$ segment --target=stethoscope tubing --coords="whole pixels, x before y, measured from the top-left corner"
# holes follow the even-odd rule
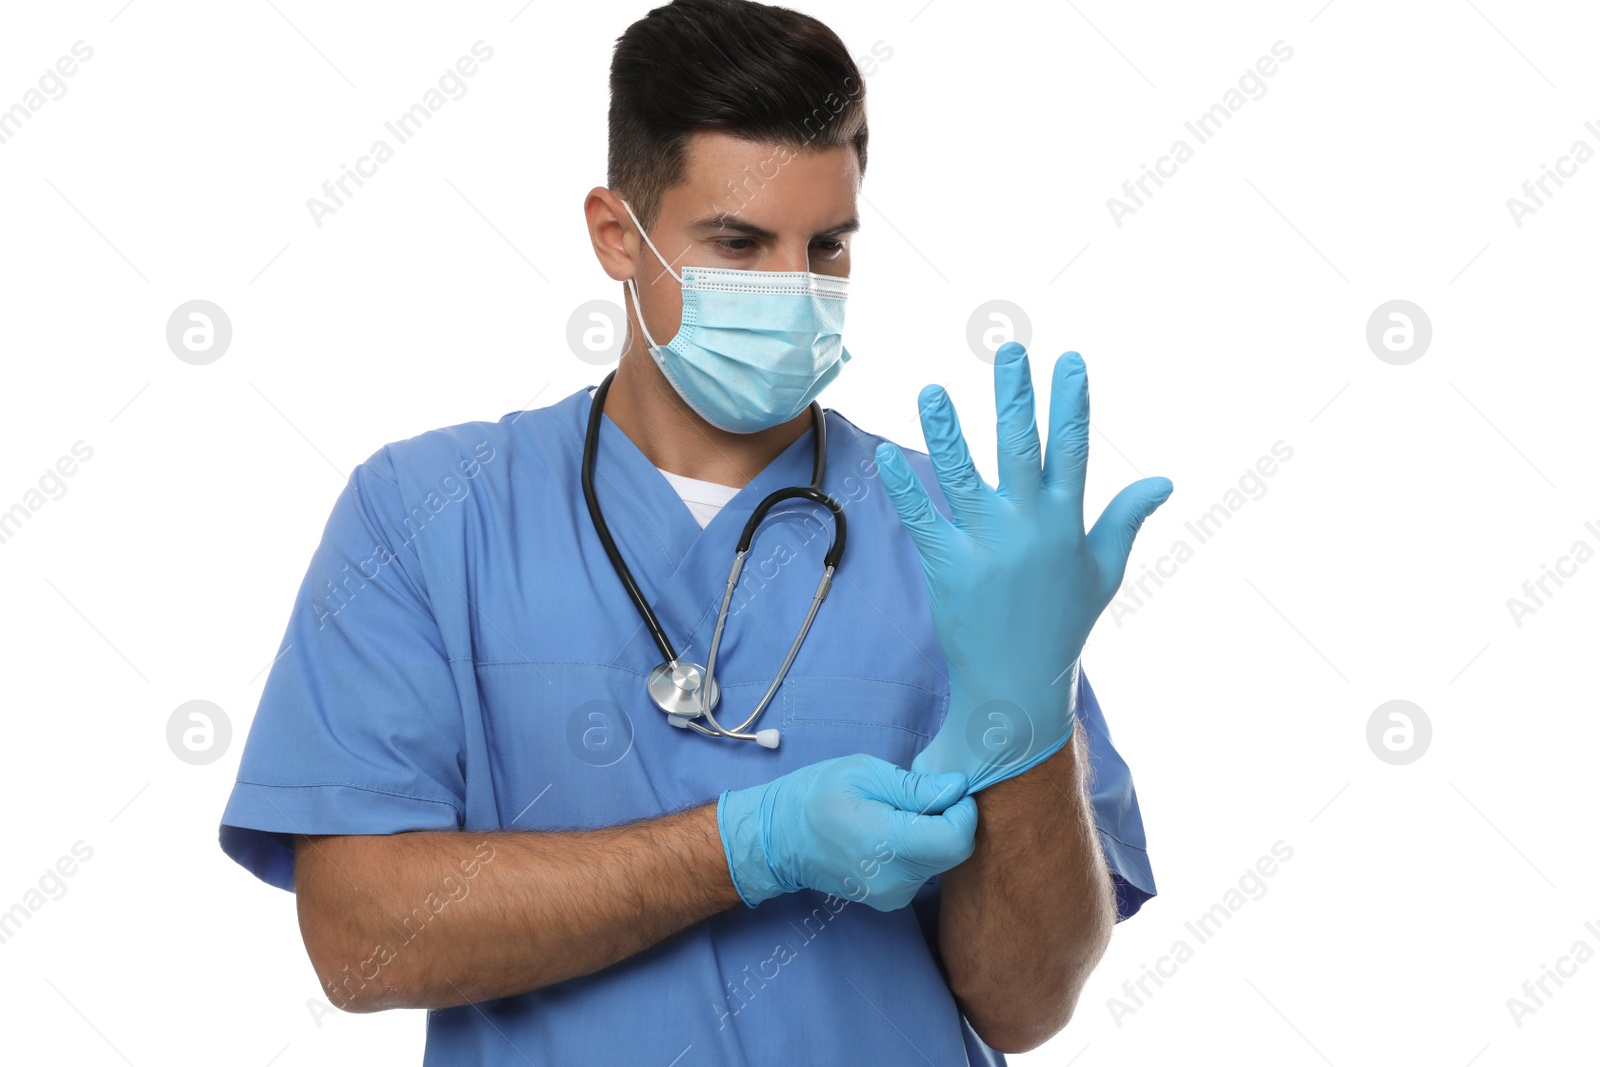
[[[843,554],[847,533],[843,507],[821,489],[826,463],[826,421],[819,402],[811,402],[814,434],[812,485],[782,488],[768,495],[757,505],[743,528],[719,610],[705,670],[703,690],[714,694],[714,669],[732,595],[759,526],[773,507],[789,499],[805,499],[828,508],[835,523],[834,535],[824,559],[824,573],[813,596],[806,618],[771,684],[748,718],[734,730],[726,730],[714,717],[708,701],[699,711],[712,727],[669,713],[675,725],[690,727],[706,735],[755,740],[747,731],[763,712],[782,683],[828,591]],[[595,491],[593,479],[604,399],[616,372],[612,370],[599,385],[592,400],[580,470],[581,485],[593,525],[610,562],[667,664],[676,664],[679,657],[640,590],[608,529]]]

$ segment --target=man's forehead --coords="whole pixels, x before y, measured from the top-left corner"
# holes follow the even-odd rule
[[[813,224],[846,232],[854,228],[855,196],[859,173],[853,146],[801,149],[792,143],[747,141],[718,131],[704,131],[691,138],[682,181],[666,192],[668,199],[686,225],[732,224],[736,228],[759,228],[777,221],[775,215],[803,214]]]

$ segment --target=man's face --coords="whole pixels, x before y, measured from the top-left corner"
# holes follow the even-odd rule
[[[847,146],[801,152],[790,146],[750,142],[717,131],[693,134],[686,153],[684,181],[668,190],[648,235],[675,272],[694,266],[770,271],[806,271],[848,278],[850,270],[850,236],[857,227],[856,196],[860,174],[855,148]],[[668,345],[681,319],[681,290],[647,246],[637,239],[638,294],[657,344]]]

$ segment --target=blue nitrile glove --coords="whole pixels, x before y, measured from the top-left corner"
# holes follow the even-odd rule
[[[750,908],[781,894],[808,888],[889,911],[904,907],[927,879],[960,864],[972,854],[978,815],[975,800],[964,795],[968,786],[964,774],[915,774],[871,755],[855,754],[811,764],[759,787],[722,792],[718,806],[718,823],[734,885]]]
[[[990,490],[975,470],[947,392],[931,385],[918,396],[927,450],[953,519],[942,518],[897,448],[884,442],[876,450],[883,483],[921,555],[936,631],[950,669],[951,700],[945,724],[912,764],[913,771],[966,773],[972,793],[1029,769],[1062,748],[1075,724],[1079,656],[1092,627],[1122,582],[1134,538],[1143,521],[1172,493],[1167,478],[1144,478],[1121,490],[1085,535],[1083,504],[1089,421],[1086,369],[1079,354],[1068,352],[1056,362],[1050,405],[1050,431],[1042,462],[1028,362],[1022,346],[1010,341],[996,352],[994,375],[998,420],[999,488]]]

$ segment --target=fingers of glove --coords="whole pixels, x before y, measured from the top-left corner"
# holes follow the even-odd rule
[[[935,761],[938,751],[934,745],[930,744],[917,754],[911,763],[910,770],[916,773],[928,773],[937,771]]]
[[[853,885],[846,888],[859,887],[860,895],[856,897],[848,897],[881,912],[891,912],[904,907],[910,903],[928,878],[917,880],[903,880],[891,883],[879,884],[871,882],[855,882],[852,878]]]
[[[983,504],[989,491],[976,470],[961,430],[954,406],[946,391],[941,386],[929,385],[919,395],[919,410],[925,441],[940,487],[949,503],[954,525],[971,527],[981,522]]]
[[[885,769],[864,792],[876,799],[912,815],[939,814],[963,798],[968,786],[968,778],[964,773],[957,771],[930,773],[908,772],[883,760]]]
[[[1149,477],[1133,483],[1121,490],[1106,507],[1088,535],[1087,540],[1091,552],[1101,564],[1104,578],[1112,588],[1120,584],[1134,540],[1143,523],[1170,495],[1173,489],[1172,483],[1164,477]]]
[[[938,816],[915,816],[897,810],[893,817],[911,822],[899,828],[892,851],[885,854],[881,840],[873,856],[879,864],[862,864],[860,869],[870,873],[858,883],[865,889],[859,901],[882,912],[892,912],[910,903],[927,879],[970,860],[978,830],[978,799],[963,797]]]
[[[955,804],[945,809],[941,816],[950,826],[961,851],[957,864],[970,857],[975,844],[975,835],[979,819],[977,802],[974,796],[966,795]]]
[[[997,443],[999,482],[997,492],[1018,504],[1027,504],[1035,498],[1042,483],[1040,438],[1035,418],[1035,402],[1029,361],[1023,346],[1015,342],[1006,342],[995,354],[994,379],[997,420]]]
[[[943,872],[965,861],[973,852],[978,818],[977,804],[974,797],[964,796],[939,814],[916,815],[905,812],[892,813],[891,820],[897,824],[897,856],[931,874]]]
[[[1071,497],[1081,530],[1083,493],[1089,446],[1089,401],[1086,368],[1080,355],[1069,351],[1058,359],[1053,370],[1048,440],[1045,446],[1042,483],[1047,487],[1066,491]]]
[[[922,482],[911,469],[899,449],[885,441],[874,452],[881,479],[899,516],[911,536],[924,560],[940,558],[948,523],[935,509]]]

